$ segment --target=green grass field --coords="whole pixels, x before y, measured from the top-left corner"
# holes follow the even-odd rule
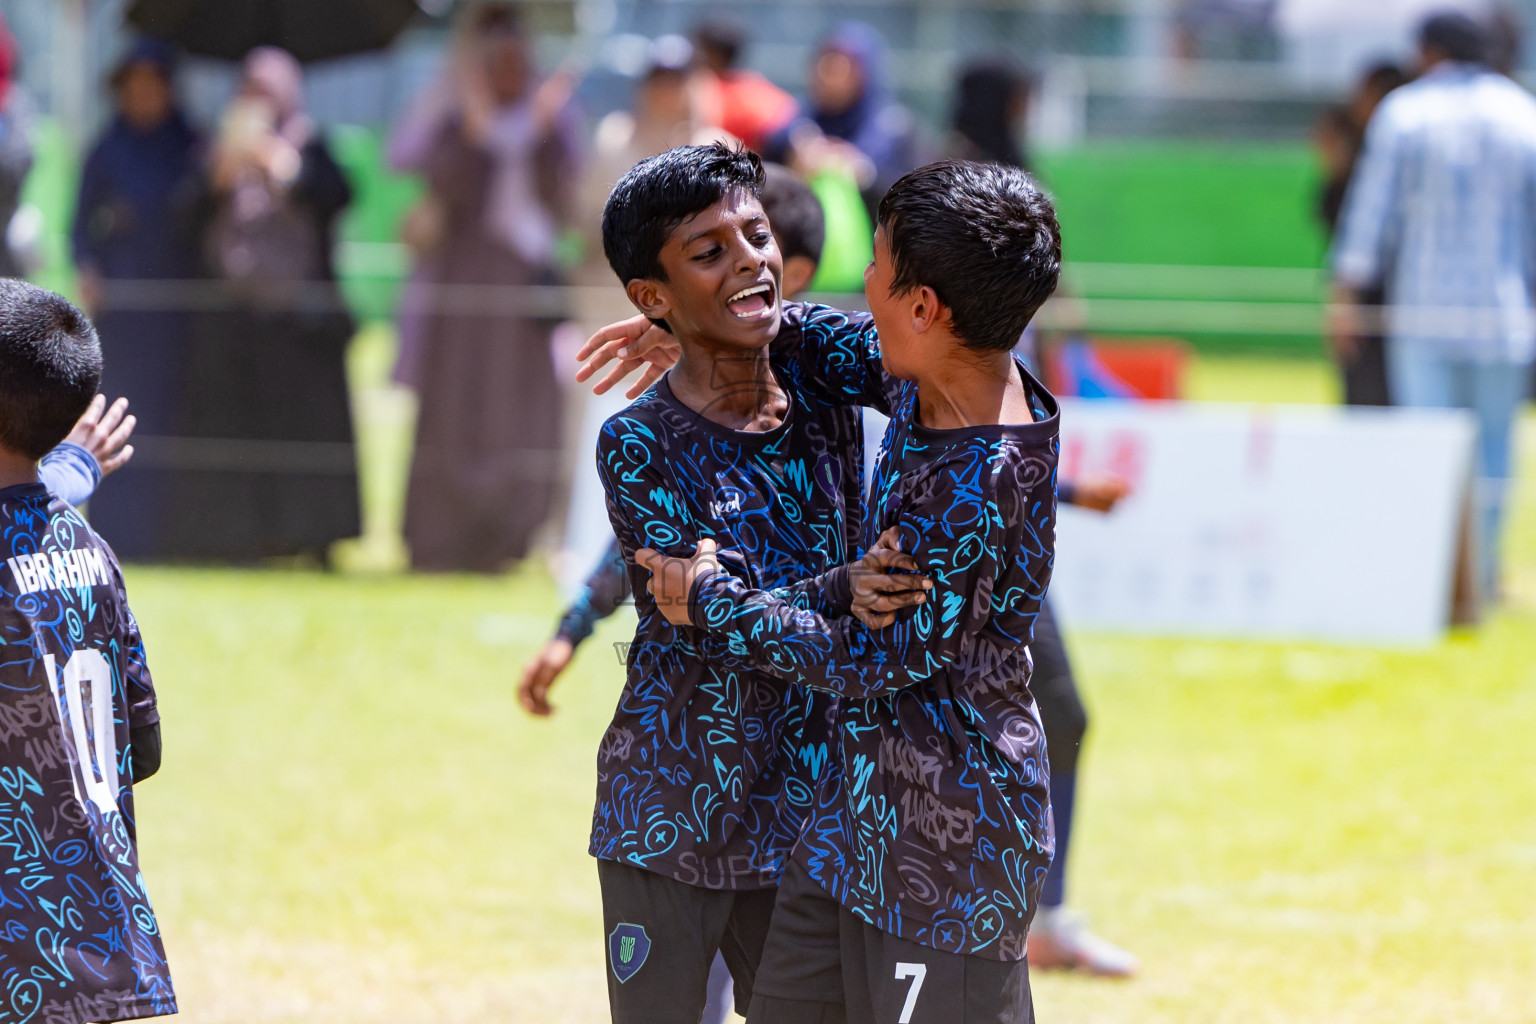
[[[607,1019],[595,870],[585,852],[595,748],[622,676],[611,642],[625,638],[632,620],[619,615],[587,645],[557,696],[557,717],[534,722],[514,705],[519,664],[550,631],[558,600],[541,568],[500,579],[411,578],[380,571],[336,574],[130,569],[130,589],[150,650],[165,721],[165,769],[140,791],[142,857],[188,1022],[595,1022]],[[1536,799],[1530,738],[1536,734],[1536,422],[1526,421],[1510,606],[1483,627],[1423,652],[1071,636],[1093,717],[1072,874],[1072,898],[1105,933],[1143,956],[1143,976],[1124,984],[1037,974],[1036,1005],[1042,1022],[1536,1022]],[[390,558],[388,498],[398,490],[402,402],[374,388],[359,405],[369,436],[370,535],[353,561],[378,566]],[[1327,399],[1331,385],[1319,364],[1203,360],[1193,382],[1200,396],[1274,401]]]

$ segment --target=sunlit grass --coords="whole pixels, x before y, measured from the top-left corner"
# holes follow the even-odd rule
[[[164,713],[165,769],[140,791],[142,855],[188,1022],[595,1022],[607,1019],[595,870],[585,852],[594,786],[594,753],[622,675],[612,647],[633,621],[622,612],[587,645],[555,698],[561,709],[552,721],[528,720],[512,699],[519,665],[546,637],[560,608],[540,567],[503,579],[130,568],[130,591],[146,636]],[[1092,716],[1069,893],[1105,933],[1144,958],[1143,976],[1126,984],[1036,975],[1037,1011],[1042,1022],[1536,1021],[1536,920],[1529,911],[1536,868],[1536,799],[1529,742],[1536,725],[1536,443],[1529,428],[1512,557],[1514,601],[1487,625],[1424,652],[1071,636]],[[1321,364],[1202,362],[1194,377],[1197,396],[1278,401],[1325,397],[1330,377]],[[375,448],[376,471],[399,473]],[[373,495],[399,493],[397,474]]]

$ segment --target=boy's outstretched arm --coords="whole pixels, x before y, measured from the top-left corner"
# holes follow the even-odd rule
[[[795,357],[808,372],[814,384],[833,399],[849,405],[872,407],[887,414],[898,383],[885,370],[881,359],[878,334],[871,315],[807,303],[793,303],[785,306],[783,326],[774,347],[795,346]],[[605,366],[614,365],[593,386],[594,393],[603,395],[639,369],[641,375],[626,391],[627,398],[636,399],[680,359],[680,346],[671,334],[640,315],[604,327],[591,336],[576,356],[582,363],[575,376],[578,383],[593,379]]]
[[[519,687],[519,700],[526,711],[542,718],[554,711],[548,700],[549,691],[569,664],[576,649],[591,633],[598,622],[612,614],[631,596],[627,571],[618,542],[614,539],[585,582],[580,593],[561,619],[555,635],[525,667]]]
[[[606,393],[637,370],[643,369],[641,375],[626,391],[626,398],[636,399],[678,361],[681,353],[680,345],[669,332],[655,325],[643,314],[604,327],[588,339],[575,357],[582,363],[575,376],[577,382],[584,383],[610,362],[618,361],[592,388],[598,396]]]

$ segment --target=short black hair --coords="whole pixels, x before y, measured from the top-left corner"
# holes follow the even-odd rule
[[[1421,50],[1437,50],[1452,62],[1481,63],[1487,59],[1488,51],[1487,35],[1483,27],[1468,15],[1459,11],[1443,11],[1429,15],[1421,24],[1418,40]]]
[[[931,287],[950,312],[952,330],[969,347],[982,350],[1009,350],[1016,345],[1032,317],[1057,286],[1061,261],[1060,229],[1051,199],[1024,170],[1000,164],[950,160],[926,165],[898,179],[879,204],[877,222],[884,229],[893,264],[893,290],[901,295],[921,286]]]
[[[673,231],[685,221],[714,205],[732,191],[742,190],[760,198],[765,178],[760,158],[749,150],[718,143],[677,147],[639,162],[621,177],[611,191],[603,213],[602,228],[604,252],[612,269],[624,284],[637,279],[667,280],[658,255]]]
[[[101,377],[102,359],[96,331],[83,313],[61,296],[16,279],[0,279],[0,446],[34,460],[40,458],[66,438],[97,392]]]
[[[819,265],[825,239],[825,216],[820,200],[808,184],[787,167],[774,163],[764,164],[765,180],[760,192],[760,199],[782,256],[785,260],[799,256],[806,257]]]

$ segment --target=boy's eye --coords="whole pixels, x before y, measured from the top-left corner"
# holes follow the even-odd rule
[[[713,258],[722,251],[719,247],[713,247],[709,249],[695,254],[691,259],[702,262]]]
[[[765,246],[773,239],[771,233],[766,231],[761,231],[753,235],[751,240],[758,246]]]

